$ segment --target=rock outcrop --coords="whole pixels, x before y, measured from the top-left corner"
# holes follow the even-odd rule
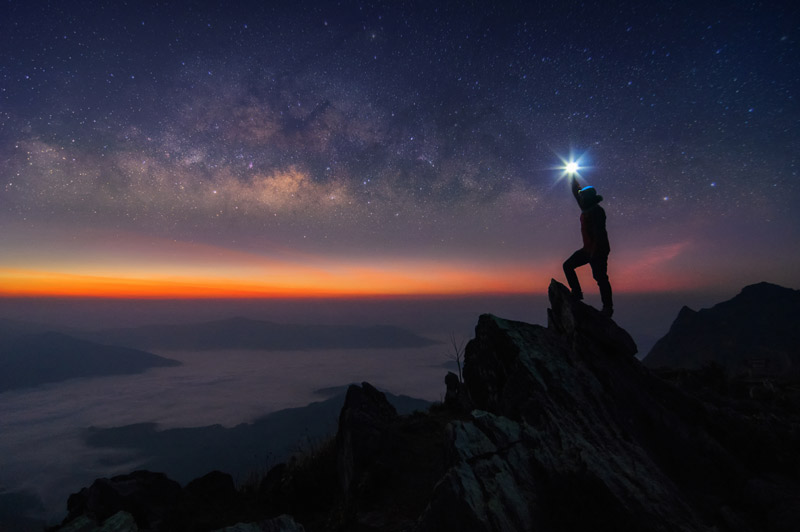
[[[731,374],[738,375],[746,374],[759,376],[800,375],[800,290],[795,290],[768,283],[760,283],[745,287],[738,295],[709,309],[693,310],[687,307],[682,308],[667,334],[655,344],[644,360],[645,365],[652,368],[667,368],[698,369],[711,364],[719,365]]]
[[[361,387],[351,386],[348,390],[344,406],[340,415],[337,436],[337,463],[341,489],[347,495],[360,488],[354,485],[365,476],[365,472],[376,469],[376,460],[382,449],[387,446],[388,428],[397,418],[397,411],[387,400],[385,395],[366,382]]]
[[[670,442],[683,449],[697,445],[699,453],[714,454],[703,442],[707,432],[695,421],[691,401],[649,374],[633,356],[637,350],[629,334],[594,309],[572,299],[566,287],[554,282],[549,289],[551,305],[548,328],[481,315],[474,339],[467,345],[464,372],[467,388],[476,408],[471,420],[452,423],[448,430],[453,464],[436,491],[430,507],[421,522],[421,530],[461,529],[478,530],[580,530],[585,529],[700,530],[702,519],[666,467]],[[460,511],[450,511],[457,500]],[[681,437],[673,432],[679,426]]]
[[[130,474],[117,476],[109,479],[105,478],[97,479],[92,485],[69,497],[67,522],[79,517],[89,518],[97,523],[104,523],[120,512],[130,514],[140,529],[167,529],[173,509],[182,502],[182,489],[180,485],[163,474],[144,471],[137,471]],[[123,513],[117,517],[122,518]]]
[[[470,420],[454,421],[448,427],[450,466],[420,521],[419,530],[523,531],[528,530],[722,530],[790,530],[800,524],[800,514],[793,505],[800,501],[800,460],[789,451],[798,443],[796,418],[781,426],[784,435],[794,441],[788,446],[770,444],[760,436],[760,425],[751,423],[745,416],[717,416],[714,407],[691,397],[652,374],[633,357],[637,349],[627,333],[592,308],[571,299],[568,289],[554,281],[549,288],[551,306],[547,328],[484,315],[480,318],[474,339],[466,346],[464,378],[475,408]],[[756,503],[748,487],[764,483],[781,496],[758,496],[765,504]],[[774,460],[753,457],[753,446],[773,446]]]
[[[257,515],[248,505],[249,501],[237,489],[230,474],[214,471],[192,481],[184,488],[161,473],[137,471],[130,474],[96,480],[92,485],[71,496],[68,502],[69,514],[59,532],[134,532],[139,530],[166,531],[197,531],[220,530],[227,532],[304,532],[304,528],[290,516],[282,515],[247,523],[236,521]]]
[[[670,531],[796,531],[800,522],[800,423],[797,413],[764,418],[745,407],[704,401],[659,378],[635,359],[636,347],[627,332],[586,304],[573,300],[567,288],[553,280],[549,288],[550,304],[547,327],[507,320],[483,314],[465,351],[464,384],[448,376],[449,401],[423,412],[400,417],[382,394],[368,383],[350,387],[340,415],[338,436],[312,453],[271,470],[261,483],[251,505],[243,505],[222,475],[196,485],[213,498],[203,504],[209,508],[217,498],[241,513],[226,515],[227,522],[250,522],[253,530],[264,530],[265,521],[288,513],[307,530],[409,531],[426,532],[449,530],[484,532],[603,530]],[[141,521],[135,507],[103,504],[103,517],[115,510],[127,511]],[[92,513],[89,503],[83,503],[83,516]]]

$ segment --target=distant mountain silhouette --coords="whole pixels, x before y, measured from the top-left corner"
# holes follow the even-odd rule
[[[103,345],[55,332],[49,332],[34,334],[11,334],[6,331],[6,335],[0,336],[0,392],[12,389],[36,386],[42,384],[62,381],[71,378],[140,373],[152,367],[177,366],[179,362],[135,349]]]
[[[46,332],[50,332],[56,329],[54,327],[39,323],[2,318],[0,318],[0,339],[6,339],[29,334],[38,334]],[[59,331],[63,332],[67,331]]]
[[[655,344],[643,362],[647,366],[653,368],[663,367],[697,369],[713,362],[734,373],[775,374],[800,372],[800,291],[763,282],[745,287],[735,298],[697,312],[687,307],[682,308],[667,334]]]
[[[316,325],[284,324],[238,317],[229,319],[199,323],[171,325],[152,325],[139,327],[107,330],[84,335],[88,339],[104,343],[144,349],[192,350],[239,349],[277,350],[393,348],[423,347],[437,343],[401,328],[389,326]]]
[[[338,416],[343,405],[348,385],[329,389],[338,391],[335,395],[325,400],[302,407],[281,410],[262,417],[250,423],[245,423],[229,428],[218,425],[160,430],[155,423],[142,423],[110,428],[88,428],[84,434],[86,443],[90,446],[134,450],[142,454],[144,468],[160,471],[183,483],[214,469],[226,471],[240,479],[286,459],[294,452],[308,450],[336,432]],[[386,393],[387,399],[403,414],[428,408],[430,402],[405,396],[397,396]],[[328,390],[321,390],[320,394],[326,394]],[[127,461],[127,456],[120,459]]]
[[[42,515],[45,511],[42,501],[37,496],[23,491],[19,492],[0,491],[0,530],[27,532],[40,531],[45,530],[46,526],[45,522],[41,519],[36,518],[31,516],[38,515]]]

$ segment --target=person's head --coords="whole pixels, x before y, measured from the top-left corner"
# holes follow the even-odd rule
[[[596,189],[592,186],[587,186],[580,189],[579,192],[580,204],[583,209],[587,209],[597,204],[603,200],[602,196],[598,195]]]

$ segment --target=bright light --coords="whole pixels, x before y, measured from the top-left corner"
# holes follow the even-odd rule
[[[591,167],[586,165],[584,159],[586,158],[586,154],[575,155],[574,153],[570,153],[568,158],[558,156],[562,164],[552,168],[561,172],[557,179],[559,181],[566,177],[581,176],[580,172],[586,170]]]

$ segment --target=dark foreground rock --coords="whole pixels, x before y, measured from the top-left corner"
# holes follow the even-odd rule
[[[137,471],[130,474],[96,480],[92,485],[71,496],[68,502],[69,514],[59,532],[96,532],[105,531],[128,532],[140,530],[169,531],[193,531],[224,530],[232,532],[266,531],[271,532],[303,532],[303,527],[295,522],[290,516],[278,516],[256,520],[258,512],[254,511],[251,498],[243,495],[235,486],[232,477],[225,473],[214,471],[189,483],[185,488],[162,474],[145,471]],[[245,517],[255,520],[249,523],[238,522]]]
[[[200,530],[192,519],[207,509],[227,526],[262,527],[270,519],[289,514],[308,531],[613,531],[787,531],[800,529],[800,425],[795,411],[755,409],[751,403],[717,401],[677,386],[652,373],[635,358],[636,347],[627,332],[586,304],[573,301],[564,285],[552,281],[549,291],[551,305],[547,328],[485,315],[480,317],[473,340],[466,346],[463,384],[448,376],[449,401],[408,416],[399,416],[381,393],[367,383],[350,388],[341,412],[337,437],[270,471],[257,487],[234,489],[220,473],[194,485],[204,496],[187,487],[167,514],[123,505],[141,527],[142,516],[155,515],[146,523],[154,530]],[[75,519],[104,516],[117,507],[104,503],[102,515],[87,503],[70,515]],[[203,520],[210,528],[214,515]],[[199,507],[185,502],[189,496]]]

